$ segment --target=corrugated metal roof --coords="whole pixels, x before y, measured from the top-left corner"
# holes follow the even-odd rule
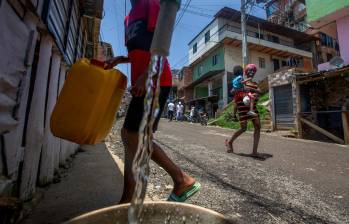
[[[297,80],[298,81],[302,82],[306,81],[320,77],[327,78],[325,77],[332,76],[341,75],[344,73],[349,74],[349,65],[347,65],[340,68],[332,69],[332,70],[316,72],[312,73],[295,73],[294,75],[296,76]]]

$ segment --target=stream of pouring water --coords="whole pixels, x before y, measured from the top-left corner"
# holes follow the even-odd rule
[[[139,222],[145,197],[148,182],[150,167],[149,169],[149,164],[153,150],[152,142],[153,136],[153,126],[155,118],[159,112],[159,106],[158,102],[160,89],[160,77],[163,70],[165,57],[154,55],[152,57],[148,72],[148,76],[146,84],[146,95],[144,101],[144,113],[139,132],[140,136],[139,137],[138,149],[135,156],[132,167],[134,176],[136,183],[135,189],[129,210],[128,211],[128,220],[129,224],[138,224]]]

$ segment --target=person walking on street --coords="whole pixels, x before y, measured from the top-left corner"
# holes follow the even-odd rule
[[[261,131],[260,118],[256,107],[256,103],[258,100],[258,95],[261,93],[258,87],[257,83],[252,81],[257,71],[256,65],[252,64],[248,64],[245,69],[245,75],[248,76],[249,81],[244,84],[244,88],[250,92],[254,93],[255,98],[253,111],[257,114],[256,116],[248,113],[250,110],[250,105],[244,103],[244,96],[236,96],[234,100],[237,107],[237,112],[239,116],[240,128],[237,132],[236,131],[230,140],[226,139],[227,153],[234,153],[233,143],[237,138],[247,130],[247,125],[249,120],[251,120],[253,124],[254,128],[254,135],[253,150],[251,156],[258,157],[258,153],[257,151],[259,143],[260,137],[260,129]]]
[[[167,107],[168,107],[168,117],[169,121],[172,121],[173,120],[175,107],[174,103],[170,102],[169,103]]]
[[[177,115],[176,113],[177,117],[177,121],[182,121],[184,111],[184,107],[180,101],[177,106]]]
[[[194,120],[195,110],[195,106],[193,106],[191,107],[190,116],[190,121],[192,124]]]
[[[110,69],[121,63],[131,63],[131,71],[132,97],[121,133],[122,139],[125,149],[124,185],[122,197],[119,203],[130,203],[135,189],[135,181],[132,170],[132,165],[138,146],[140,125],[143,117],[144,107],[144,100],[146,92],[146,81],[148,77],[148,69],[151,56],[150,49],[160,9],[160,0],[131,0],[132,7],[130,13],[125,19],[125,41],[128,51],[128,57],[120,56],[107,61],[105,68]],[[187,174],[170,159],[165,153],[159,144],[152,142],[153,148],[152,159],[170,175],[174,184],[174,188],[168,199],[169,201],[183,202],[198,192],[201,186],[195,179]],[[167,60],[165,60],[163,73],[161,74],[159,102],[160,110],[154,122],[153,131],[157,130],[161,115],[166,104],[172,85],[172,76],[170,66]]]

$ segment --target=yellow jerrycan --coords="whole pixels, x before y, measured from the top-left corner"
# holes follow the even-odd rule
[[[72,66],[67,76],[66,80],[52,114],[50,126],[54,136],[80,144],[90,145],[95,144],[103,140],[107,136],[115,121],[117,112],[123,97],[127,84],[127,77],[119,71],[115,69],[107,70],[103,69],[104,63],[95,60],[81,59]]]

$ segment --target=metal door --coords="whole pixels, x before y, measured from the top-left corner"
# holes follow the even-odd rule
[[[284,85],[282,86],[274,87],[274,99],[275,117],[277,128],[283,126],[293,126],[295,117],[294,116],[293,105],[292,90],[292,86],[290,85]]]

